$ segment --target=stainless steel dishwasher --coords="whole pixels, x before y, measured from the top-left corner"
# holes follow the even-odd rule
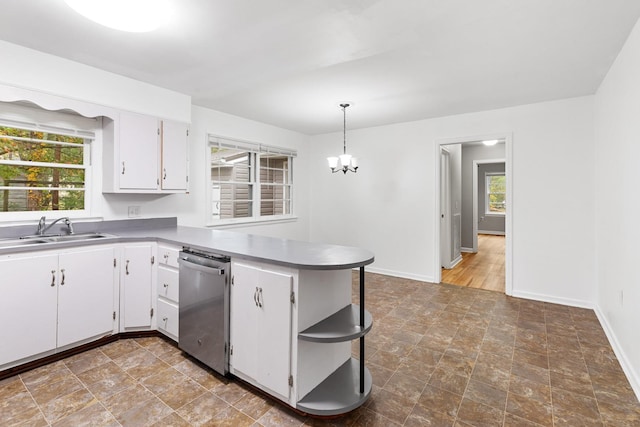
[[[179,255],[179,348],[200,361],[223,375],[228,372],[229,358],[228,350],[229,334],[229,290],[228,277],[230,265],[230,259],[224,256],[192,250],[185,248]]]

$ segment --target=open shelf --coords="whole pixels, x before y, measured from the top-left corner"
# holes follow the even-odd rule
[[[302,340],[321,343],[331,343],[349,341],[356,339],[365,335],[371,329],[373,321],[370,313],[365,310],[365,318],[364,327],[360,327],[360,306],[351,304],[303,331],[299,333],[298,338]]]
[[[365,376],[364,380],[364,392],[360,394],[360,379],[359,375],[360,363],[357,359],[351,358],[341,366],[296,404],[296,408],[309,414],[316,415],[328,416],[346,413],[362,405],[370,395],[372,386],[372,378],[368,368],[364,369]]]

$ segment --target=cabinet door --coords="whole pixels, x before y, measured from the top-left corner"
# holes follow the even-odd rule
[[[124,247],[121,265],[121,297],[122,299],[121,318],[123,329],[138,328],[136,329],[151,328],[152,288],[152,266],[151,261],[152,253],[152,249],[151,245],[132,245]]]
[[[188,160],[188,128],[187,124],[165,120],[162,123],[162,178],[161,183],[163,190],[187,190]]]
[[[291,369],[290,365],[291,351],[291,294],[293,279],[291,275],[265,270],[261,270],[259,278],[259,317],[258,321],[259,331],[257,338],[260,360],[265,362],[259,364],[258,382],[284,397],[288,397],[290,388],[288,382]]]
[[[120,113],[118,141],[120,162],[116,167],[118,169],[120,189],[158,190],[158,120],[153,117],[130,113]]]
[[[257,336],[258,332],[257,287],[260,270],[244,264],[234,263],[232,267],[233,278],[230,293],[230,342],[233,347],[233,353],[230,357],[230,364],[234,373],[239,372],[253,379],[258,380],[257,370],[258,366]]]
[[[0,365],[55,349],[56,345],[56,328],[58,281],[57,273],[58,267],[58,255],[44,255],[13,258],[5,258],[0,260],[0,289],[1,293],[0,304]]]
[[[58,333],[57,346],[61,347],[87,339],[112,334],[114,329],[114,286],[115,281],[114,252],[113,248],[98,248],[87,250],[78,251],[60,254],[59,262],[60,281],[58,295]]]

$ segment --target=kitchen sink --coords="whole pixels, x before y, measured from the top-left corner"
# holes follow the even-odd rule
[[[110,237],[114,237],[113,235],[98,233],[84,233],[82,234],[75,234],[55,236],[48,237],[40,240],[48,242],[60,242],[77,241],[97,239]]]
[[[116,237],[110,234],[98,233],[80,233],[82,234],[58,235],[53,236],[49,235],[42,236],[34,235],[24,236],[20,238],[0,239],[0,249],[16,247],[33,246],[44,244],[71,242],[77,242],[112,237]]]

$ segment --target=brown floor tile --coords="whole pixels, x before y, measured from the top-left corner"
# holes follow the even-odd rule
[[[210,421],[215,415],[230,406],[229,404],[211,393],[208,392],[180,408],[176,411],[178,415],[192,425],[203,425]]]
[[[80,426],[103,427],[119,427],[120,423],[116,420],[110,412],[103,407],[100,403],[97,402],[57,421],[52,424],[53,427],[76,427]]]
[[[534,423],[546,426],[552,426],[552,404],[528,398],[524,396],[510,392],[508,395],[507,400],[506,412]]]
[[[478,381],[471,380],[468,385],[464,397],[466,398],[485,405],[504,411],[506,405],[507,393],[506,391],[499,389]]]
[[[383,389],[395,394],[403,397],[411,401],[416,402],[420,396],[426,384],[426,381],[422,381],[410,376],[409,376],[396,372],[387,382],[384,386]]]
[[[367,409],[375,412],[401,425],[412,411],[415,402],[406,398],[395,394],[383,389],[381,389],[370,398],[371,402],[367,405]]]
[[[471,425],[486,426],[502,426],[504,418],[504,411],[465,398],[461,403],[458,413],[458,419]]]
[[[455,418],[449,415],[418,405],[416,405],[404,424],[404,426],[411,427],[426,427],[430,426],[437,427],[453,426]]]
[[[265,427],[293,427],[302,426],[305,422],[305,417],[286,409],[279,405],[275,405],[256,421],[261,425]]]
[[[418,401],[417,406],[421,406],[427,411],[436,411],[447,415],[451,417],[456,417],[460,403],[462,400],[462,396],[438,388],[433,386],[427,385]]]

